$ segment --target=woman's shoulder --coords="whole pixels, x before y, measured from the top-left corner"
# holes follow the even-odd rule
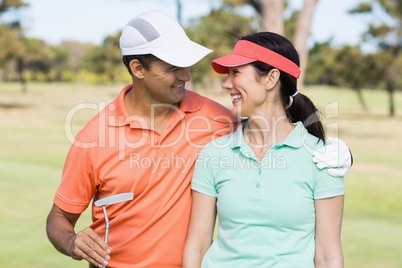
[[[307,145],[312,148],[316,150],[321,148],[322,147],[326,145],[325,141],[307,132],[304,142]]]
[[[307,149],[312,149],[316,150],[324,146],[325,145],[325,141],[309,133],[304,123],[299,121],[299,122],[294,123],[295,127],[288,139],[298,147],[303,147]]]

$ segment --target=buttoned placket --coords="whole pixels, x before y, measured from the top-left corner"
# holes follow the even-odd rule
[[[258,160],[253,152],[247,152],[243,149],[240,150],[244,157],[247,157],[249,161],[253,161],[252,165],[253,169],[253,174],[256,174],[252,177],[255,178],[255,182],[254,186],[255,190],[259,195],[263,189],[264,184],[265,180],[270,178],[264,178],[264,177],[267,173],[268,172],[264,169],[270,168],[272,167],[264,167],[263,163],[265,162],[263,161],[271,161],[268,159],[266,159],[276,152],[279,148],[283,146],[283,144],[277,144],[268,149],[261,162],[261,164]],[[251,148],[247,148],[250,149],[251,151]]]
[[[252,177],[254,180],[254,188],[257,194],[260,194],[261,192],[262,187],[263,183],[263,169],[260,163],[253,152],[249,146],[245,148],[241,147],[240,150],[241,154],[249,160],[247,161],[252,161],[250,164],[252,168],[253,172]],[[250,152],[246,151],[250,150]]]
[[[177,109],[171,116],[168,121],[165,127],[161,133],[159,134],[158,135],[158,140],[155,144],[156,147],[160,147],[164,140],[177,125],[184,122],[185,120],[186,112],[184,112],[179,109]]]
[[[266,160],[270,161],[271,160],[266,158],[269,157],[279,150],[278,149],[285,145],[285,143],[279,144],[274,145],[268,149],[261,162],[261,164],[258,160],[251,148],[245,140],[242,132],[243,124],[242,124],[235,133],[231,144],[232,148],[239,147],[241,153],[244,157],[248,158],[248,161],[252,161],[254,162],[249,164],[251,164],[253,169],[253,178],[256,178],[253,183],[255,183],[253,186],[257,193],[261,193],[263,189],[264,185],[264,175],[268,173],[263,169],[270,168],[269,166],[264,168],[263,162]],[[292,146],[299,146],[297,144]],[[270,178],[265,178],[268,179]]]

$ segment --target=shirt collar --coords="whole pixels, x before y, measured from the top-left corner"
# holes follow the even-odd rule
[[[308,133],[302,122],[298,121],[300,122],[292,123],[295,127],[288,136],[282,144],[278,144],[275,146],[283,146],[285,145],[291,147],[298,148],[302,147],[304,141]],[[236,131],[231,134],[231,139],[229,143],[229,145],[232,149],[238,147],[242,147],[242,144],[246,143],[243,134],[243,128],[247,126],[248,125],[248,121],[243,123],[238,127]]]
[[[106,107],[107,109],[107,119],[109,126],[122,126],[130,123],[130,120],[128,120],[131,116],[128,111],[125,105],[124,101],[124,97],[127,92],[132,89],[132,85],[126,85],[120,92],[117,98]]]
[[[132,84],[124,87],[120,92],[117,98],[106,107],[107,111],[107,118],[109,126],[122,126],[130,124],[131,127],[136,127],[138,124],[138,127],[142,128],[143,122],[139,122],[142,120],[138,120],[138,117],[131,115],[126,108],[124,98],[126,93],[131,90],[133,85]],[[193,97],[195,93],[191,91],[185,90],[185,96],[179,104],[179,109],[185,113],[190,112],[194,112],[200,110],[201,106],[197,99]]]
[[[288,136],[285,140],[281,145],[286,145],[290,147],[298,148],[302,147],[303,144],[305,139],[306,139],[306,136],[308,133],[306,129],[301,121],[299,121],[295,123],[292,123],[295,127]]]
[[[195,112],[201,109],[201,105],[199,102],[199,98],[196,98],[195,93],[191,91],[187,90],[185,90],[185,96],[181,102],[179,104],[179,109],[183,111],[184,112]]]
[[[241,147],[245,140],[243,136],[243,128],[247,126],[248,125],[248,121],[245,122],[244,122],[238,127],[237,127],[236,131],[231,134],[231,141],[230,139],[229,145],[232,149],[237,147]]]

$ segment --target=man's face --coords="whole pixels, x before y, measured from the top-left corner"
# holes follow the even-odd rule
[[[184,98],[185,94],[185,82],[190,81],[189,67],[183,68],[171,65],[163,61],[158,60],[153,62],[150,66],[149,70],[144,70],[144,83],[152,103],[159,104],[171,104],[173,105],[178,103]]]

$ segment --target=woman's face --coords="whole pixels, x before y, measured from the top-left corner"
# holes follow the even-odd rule
[[[229,68],[229,72],[227,77],[222,85],[222,88],[230,93],[232,100],[233,107],[231,111],[233,115],[243,117],[249,117],[260,114],[262,114],[257,112],[261,109],[265,102],[267,95],[265,88],[265,79],[257,79],[257,75],[254,69],[250,64],[243,65]]]

